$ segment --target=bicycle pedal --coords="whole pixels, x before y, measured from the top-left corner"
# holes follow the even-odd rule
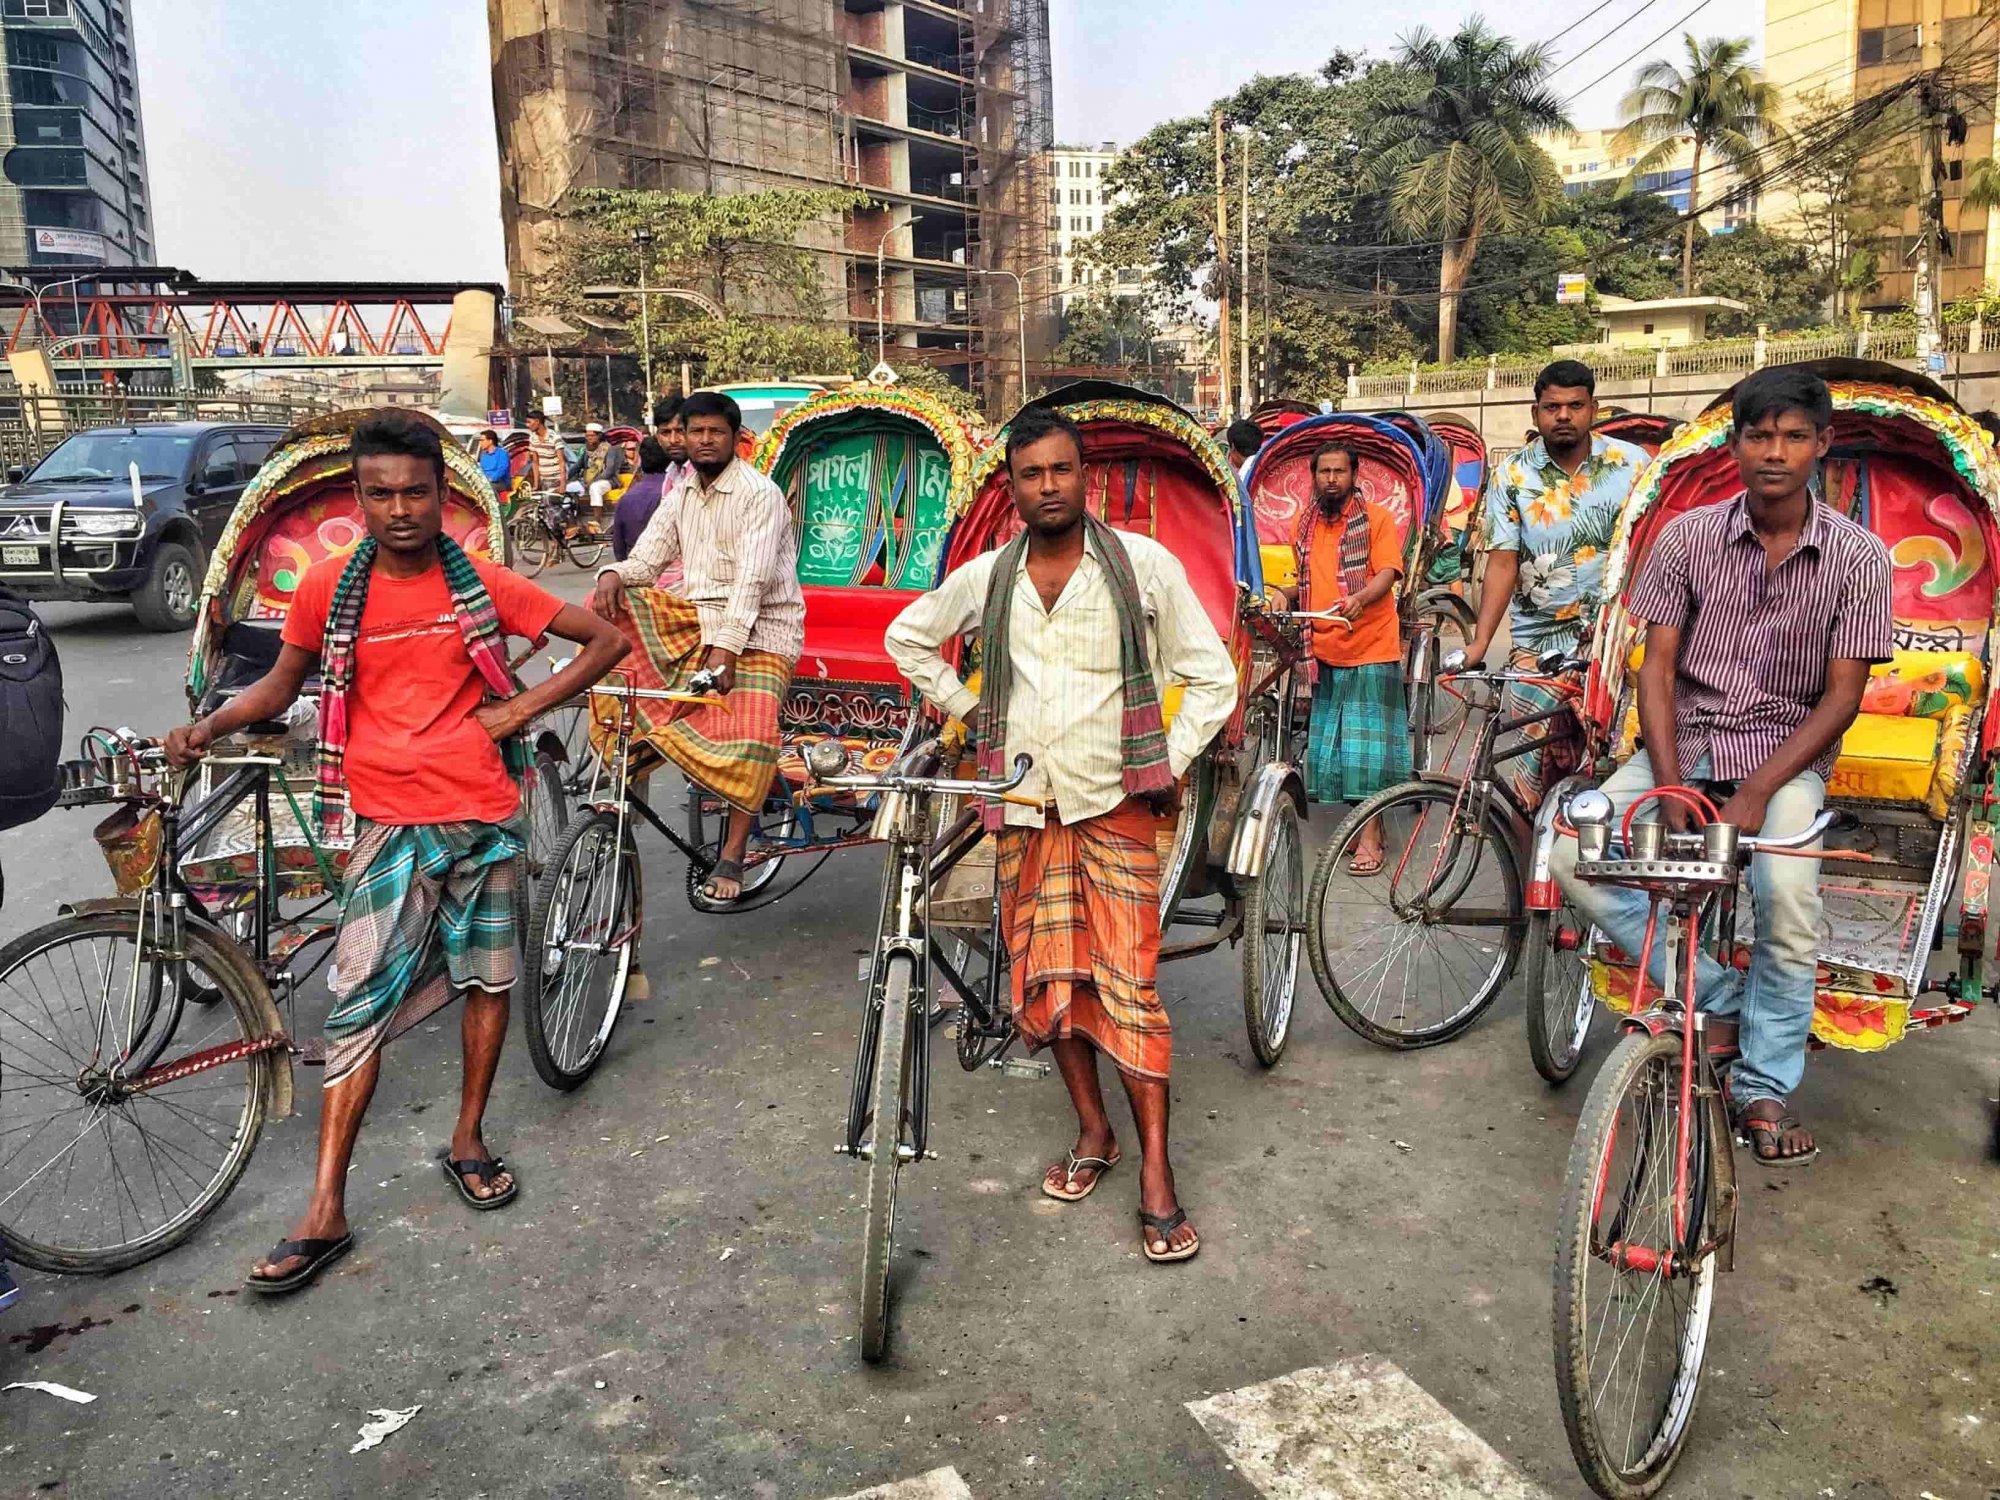
[[[1052,1070],[1051,1064],[1046,1061],[1029,1058],[1008,1057],[989,1060],[987,1066],[999,1069],[1005,1076],[1020,1078],[1046,1078]]]

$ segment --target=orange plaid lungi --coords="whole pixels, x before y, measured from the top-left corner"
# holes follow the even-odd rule
[[[1171,1027],[1155,985],[1159,946],[1159,861],[1154,814],[1142,803],[1130,798],[1110,813],[1065,826],[1052,813],[1041,829],[1006,827],[998,835],[997,866],[1002,912],[1013,972],[1013,1012],[1020,1033],[1032,1049],[1079,1035],[1108,1056],[1123,1073],[1164,1081],[1170,1071]]]

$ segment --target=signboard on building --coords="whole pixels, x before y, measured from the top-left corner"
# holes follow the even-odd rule
[[[107,257],[107,245],[105,239],[96,233],[72,229],[39,227],[31,229],[34,249],[40,253],[87,257],[102,261]]]
[[[1582,304],[1587,300],[1588,280],[1584,273],[1560,273],[1557,278],[1555,301],[1559,304]]]
[[[510,428],[513,424],[511,408],[494,408],[487,411],[487,422],[488,426],[498,429]]]

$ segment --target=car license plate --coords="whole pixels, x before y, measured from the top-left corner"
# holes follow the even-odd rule
[[[41,557],[41,548],[34,546],[0,546],[0,563],[10,567],[23,567],[32,568],[40,565]]]

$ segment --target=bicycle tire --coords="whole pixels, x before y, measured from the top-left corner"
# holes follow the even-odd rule
[[[1425,995],[1439,995],[1448,964],[1439,954],[1428,980],[1412,971],[1400,992],[1402,1007],[1371,1015],[1374,1005],[1357,1003],[1335,975],[1333,953],[1347,954],[1350,943],[1330,940],[1328,922],[1335,877],[1368,821],[1418,811],[1448,815],[1459,790],[1454,783],[1425,781],[1400,783],[1360,803],[1341,823],[1319,857],[1307,901],[1307,951],[1323,998],[1343,1023],[1370,1042],[1402,1051],[1449,1042],[1472,1025],[1505,988],[1517,961],[1525,929],[1525,903],[1512,832],[1497,809],[1488,807],[1482,836],[1466,858],[1463,834],[1454,834],[1442,872],[1431,877],[1431,890],[1449,889],[1446,911],[1462,897],[1487,861],[1480,851],[1489,851],[1500,882],[1499,896],[1506,908],[1506,923],[1487,972],[1456,1007],[1440,1007],[1436,1019],[1417,1023],[1405,1008]],[[1395,839],[1385,830],[1385,864],[1380,874],[1366,877],[1345,876],[1346,888],[1368,880],[1386,881],[1389,900],[1361,902],[1360,932],[1394,932],[1408,925],[1398,906],[1415,893],[1402,890],[1407,869],[1399,859]],[[1430,860],[1424,860],[1416,880],[1429,875]],[[1460,938],[1460,952],[1480,945]],[[1443,923],[1425,923],[1430,931],[1446,930]],[[1429,817],[1419,816],[1419,830]],[[1364,976],[1376,965],[1361,968]]]
[[[527,516],[518,519],[509,530],[516,557],[515,570],[525,577],[536,577],[547,565],[559,545],[539,516]]]
[[[1296,1000],[1299,963],[1304,943],[1305,882],[1299,815],[1290,797],[1280,796],[1274,804],[1262,875],[1243,883],[1242,996],[1246,1029],[1255,1059],[1266,1068],[1276,1065],[1287,1043]],[[1274,919],[1282,928],[1275,938],[1269,928]]]
[[[590,808],[575,816],[536,887],[523,957],[524,1031],[534,1069],[548,1086],[566,1092],[581,1086],[600,1063],[623,1009],[626,988],[636,956],[638,916],[643,909],[640,865],[629,837],[617,848],[617,819],[612,812]],[[629,935],[622,944],[584,966],[577,964],[575,916],[581,910],[586,934],[596,925]],[[595,1014],[588,1037],[578,1045],[578,1020]],[[615,910],[612,880],[621,861],[625,869]],[[599,988],[603,980],[601,1008],[586,1005],[587,997]]]
[[[1614,1244],[1645,1243],[1657,1228],[1673,1234],[1644,1201],[1664,1190],[1670,1208],[1677,1149],[1650,1150],[1652,1139],[1674,1141],[1682,1040],[1672,1031],[1656,1036],[1636,1031],[1620,1044],[1600,1071],[1582,1112],[1567,1162],[1554,1270],[1553,1352],[1563,1421],[1574,1460],[1591,1488],[1607,1500],[1642,1500],[1660,1491],[1684,1447],[1699,1398],[1717,1262],[1711,1251],[1687,1280],[1687,1302],[1675,1342],[1674,1364],[1651,1383],[1663,1389],[1656,1422],[1649,1413],[1639,1456],[1632,1457],[1641,1389],[1635,1386],[1631,1401],[1614,1397],[1625,1431],[1623,1460],[1614,1455],[1614,1435],[1600,1427],[1592,1354],[1610,1348],[1608,1382],[1626,1362],[1631,1338],[1592,1332],[1590,1317],[1594,1268],[1614,1287],[1618,1275],[1639,1277],[1641,1292],[1608,1295],[1605,1308],[1615,1315],[1619,1305],[1646,1309],[1646,1322],[1633,1365],[1643,1360],[1658,1313],[1674,1301],[1669,1289],[1679,1280],[1614,1266],[1597,1239],[1601,1228]],[[1699,1107],[1690,1123],[1690,1217],[1696,1244],[1709,1238],[1710,1113]],[[1606,1191],[1617,1172],[1615,1159],[1621,1133],[1633,1154],[1634,1181],[1628,1178],[1605,1226]],[[1625,1121],[1627,1100],[1639,1100],[1639,1109]]]
[[[35,1173],[53,1176],[54,1163],[69,1154],[61,1179],[111,1191],[120,1239],[86,1244],[80,1236],[84,1215],[72,1197],[63,1199],[60,1220],[69,1239],[55,1239],[30,1214],[40,1192],[0,1175],[0,1200],[9,1203],[0,1233],[9,1260],[55,1274],[104,1274],[137,1266],[180,1244],[219,1206],[239,1180],[255,1147],[282,1060],[271,1051],[211,1065],[115,1103],[117,1118],[105,1107],[102,1131],[93,1124]],[[80,1075],[60,1076],[83,1057],[40,1033],[43,1041],[29,1046],[7,998],[31,982],[37,994],[37,1017],[60,1035],[62,1027],[47,997],[61,974],[105,974],[109,983],[121,983],[116,944],[135,945],[140,923],[136,908],[64,917],[24,934],[0,950],[0,1063],[11,1085],[0,1105],[5,1130],[35,1110],[33,1059],[59,1069],[48,1075],[50,1104],[68,1099],[93,1111],[105,1103],[85,1100]],[[200,969],[212,994],[208,1005],[182,1013],[178,1030],[196,1032],[183,1044],[179,1032],[153,1070],[216,1048],[265,1036],[272,1002],[254,968],[225,936],[192,919],[181,929],[189,971]],[[194,1101],[217,1088],[207,1075],[240,1070],[244,1084],[229,1138],[213,1168],[206,1166],[189,1132],[212,1145],[217,1140],[197,1123],[201,1117],[225,1121]],[[126,1203],[117,1200],[121,1186],[137,1219],[150,1183],[164,1210],[177,1175],[195,1190],[158,1224],[128,1234]],[[120,1121],[138,1139],[146,1177],[122,1169],[116,1143]],[[58,968],[48,955],[83,942],[97,946],[113,944],[109,963],[81,963],[73,951]],[[136,1107],[149,1100],[161,1105],[155,1118],[179,1138],[150,1140]],[[101,1144],[108,1168],[82,1167],[76,1151]],[[99,1023],[87,1023],[82,1036],[102,1034]],[[175,1089],[189,1079],[204,1080],[195,1089]]]
[[[886,1353],[894,1220],[898,1180],[901,1164],[900,1142],[909,1073],[910,999],[915,967],[908,953],[894,953],[887,960],[876,1052],[870,1133],[873,1143],[866,1188],[860,1300],[860,1337],[863,1360],[878,1363]]]
[[[1589,969],[1587,945],[1588,927],[1565,900],[1555,912],[1537,911],[1530,914],[1522,968],[1525,1020],[1531,1059],[1539,1075],[1552,1086],[1566,1083],[1580,1063],[1596,1008]],[[1577,947],[1558,950],[1556,943],[1574,932]]]
[[[566,548],[570,561],[580,568],[586,570],[594,569],[602,560],[609,545],[599,533],[597,539],[571,541]]]

